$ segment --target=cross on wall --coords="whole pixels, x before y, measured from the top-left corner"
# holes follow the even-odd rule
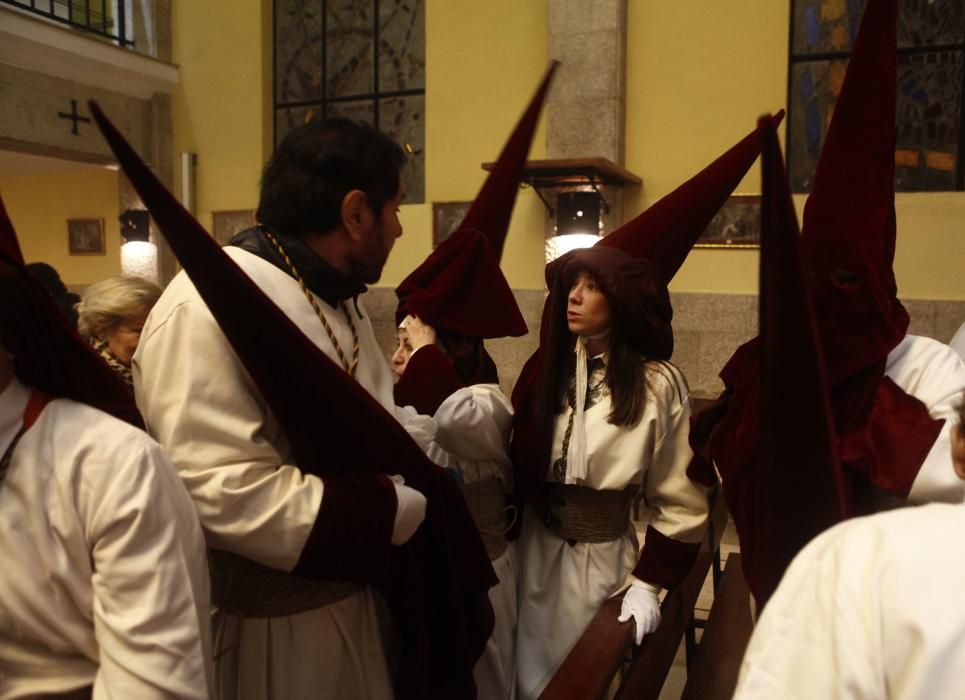
[[[71,113],[57,112],[58,118],[70,119],[72,122],[71,134],[78,135],[78,122],[83,122],[88,123],[92,120],[88,117],[80,116],[77,111],[77,102],[75,99],[71,99]]]

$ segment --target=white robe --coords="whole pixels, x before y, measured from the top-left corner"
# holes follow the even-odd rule
[[[173,280],[149,316],[133,363],[137,400],[150,432],[169,452],[194,501],[210,545],[277,569],[291,571],[295,567],[317,516],[324,493],[323,479],[297,469],[282,429],[187,276],[182,272]],[[221,698],[383,698],[392,696],[392,679],[386,655],[392,635],[381,596],[369,586],[344,600],[290,617],[245,618],[219,610],[214,619],[216,687]],[[267,261],[236,247],[223,249],[284,312],[303,333],[338,364],[336,349],[297,282]],[[356,379],[387,411],[394,412],[392,375],[376,341],[368,314],[346,301],[358,331],[360,350]],[[342,311],[315,297],[343,350],[351,357],[352,333]],[[284,364],[284,347],[278,347],[279,362]]]
[[[210,685],[210,600],[204,541],[192,503],[162,449],[141,431],[94,408],[65,399],[50,401],[16,446],[0,490],[0,699],[58,693],[93,685],[93,698],[208,698]],[[0,396],[0,454],[6,451],[20,427],[29,391],[16,380]]]
[[[517,646],[517,673],[520,696],[533,699],[540,694],[605,599],[622,591],[639,558],[640,548],[633,523],[629,521],[623,538],[599,544],[577,543],[573,547],[546,528],[530,508],[526,510],[520,542],[520,601]],[[685,472],[693,455],[688,443],[691,404],[685,380],[674,366],[649,363],[647,373],[649,381],[646,406],[640,422],[630,429],[606,422],[612,408],[608,392],[585,412],[587,447],[587,478],[580,484],[598,490],[622,490],[630,486],[641,488],[651,511],[650,525],[667,537],[687,543],[700,542],[708,511],[706,491],[688,478]],[[561,456],[563,438],[571,411],[569,407],[556,419],[551,465]],[[598,384],[604,371],[598,368],[589,379],[590,388]]]
[[[458,390],[448,397],[439,407],[433,417],[437,426],[435,441],[427,450],[428,456],[439,465],[457,471],[465,484],[495,477],[502,482],[507,492],[511,492],[511,469],[507,451],[508,440],[512,422],[512,406],[496,384],[480,384]],[[509,542],[505,551],[491,562],[499,583],[489,590],[489,599],[495,613],[495,627],[482,655],[474,669],[474,675],[480,700],[505,700],[515,697],[515,658],[517,605],[517,560],[515,542]]]
[[[959,328],[949,343],[949,345],[965,362],[965,322]]]
[[[920,468],[909,492],[908,501],[917,504],[931,502],[960,502],[962,498],[962,487],[952,468],[949,426],[958,424],[957,406],[965,390],[965,362],[946,345],[930,338],[908,335],[889,353],[886,363],[885,376],[890,377],[900,388],[924,403],[932,418],[944,420],[945,424]]]
[[[933,504],[915,508],[905,508],[846,521],[817,536],[794,559],[763,611],[744,656],[735,699],[744,700],[857,700],[868,699],[937,700],[961,698],[965,651],[965,565],[956,544],[965,528],[965,505]]]

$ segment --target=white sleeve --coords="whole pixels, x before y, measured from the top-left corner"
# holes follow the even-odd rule
[[[436,440],[443,449],[460,459],[475,461],[491,461],[508,463],[507,448],[509,433],[512,423],[512,406],[496,385],[482,384],[461,389],[450,395],[438,408],[434,417],[438,426]]]
[[[199,300],[179,304],[142,338],[133,364],[137,402],[150,433],[167,450],[191,496],[212,547],[229,551],[274,568],[290,572],[296,565],[318,515],[323,493],[322,479],[302,473],[295,465],[284,463],[280,450],[288,451],[286,437],[207,308]]]
[[[951,458],[951,426],[958,424],[957,406],[965,393],[965,363],[951,348],[931,339],[908,336],[909,349],[894,361],[890,358],[886,373],[902,389],[924,403],[931,418],[945,421],[939,435],[921,466],[909,492],[908,501],[917,504],[939,501],[944,502],[960,502],[962,498],[962,483],[954,473]]]
[[[423,452],[427,452],[430,446],[436,438],[437,432],[437,423],[432,417],[420,414],[411,406],[394,406],[395,419],[400,423],[409,435],[419,446]]]
[[[878,598],[873,579],[874,569],[842,554],[838,547],[842,533],[840,525],[817,537],[796,556],[765,607],[755,628],[742,662],[734,700],[800,700],[857,699],[885,697],[877,679],[885,677],[879,663],[880,653],[876,623],[880,611],[873,609]]]
[[[965,362],[965,322],[959,328],[949,343],[949,345],[960,357]]]
[[[119,460],[113,471],[116,477],[99,486],[101,493],[81,495],[92,504],[84,516],[86,535],[91,547],[94,630],[99,649],[99,667],[94,686],[93,698],[208,698],[209,692],[211,655],[209,586],[203,537],[192,505],[171,464],[158,446],[145,440],[145,445],[133,451],[126,463]]]
[[[668,538],[689,543],[699,542],[702,538],[708,514],[707,490],[687,477],[687,470],[693,455],[689,442],[691,406],[685,383],[677,370],[670,365],[661,363],[662,369],[651,371],[648,392],[652,392],[651,400],[657,402],[657,424],[658,434],[644,479],[644,493],[647,503],[652,510],[650,525]],[[664,374],[672,372],[673,379]]]

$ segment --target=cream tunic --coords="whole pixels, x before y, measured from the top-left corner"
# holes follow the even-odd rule
[[[949,343],[949,345],[965,362],[965,322],[959,328]]]
[[[600,490],[622,490],[630,486],[640,488],[651,511],[650,525],[667,537],[690,544],[701,540],[708,510],[706,491],[689,479],[685,473],[692,456],[688,441],[691,407],[686,382],[678,369],[666,363],[648,363],[648,398],[641,421],[630,429],[606,422],[613,406],[603,381],[604,368],[595,369],[588,378],[592,405],[585,413],[587,444],[587,477],[580,485]],[[517,672],[520,697],[535,698],[540,694],[605,599],[622,591],[639,558],[640,548],[633,523],[628,521],[626,533],[621,539],[598,544],[580,543],[571,546],[547,529],[528,507],[520,541],[521,580],[517,648]],[[562,443],[571,410],[570,406],[557,418],[551,464],[561,456]],[[547,478],[553,478],[551,466]]]
[[[134,361],[136,396],[150,433],[167,448],[197,508],[209,545],[278,569],[291,571],[297,562],[317,516],[324,493],[323,480],[297,469],[282,429],[187,276],[182,272],[174,279],[148,317]],[[381,596],[370,587],[334,604],[288,617],[244,618],[219,610],[214,619],[216,681],[220,698],[383,698],[392,696],[392,680],[386,656],[390,633]],[[297,282],[267,261],[236,247],[223,249],[285,313],[305,335],[338,364],[336,349]],[[358,330],[360,350],[356,379],[387,411],[394,412],[391,373],[376,341],[368,315],[350,300],[346,302]],[[352,333],[342,311],[315,297],[342,348],[351,355]],[[284,366],[284,347],[278,347],[279,365]]]
[[[957,405],[965,391],[965,362],[946,345],[930,338],[909,335],[888,355],[885,376],[890,377],[899,387],[925,404],[932,418],[944,420],[945,424],[920,468],[909,492],[908,501],[917,504],[936,501],[949,502],[962,502],[962,484],[955,475],[951,463],[950,426],[958,423]]]
[[[965,667],[965,568],[956,544],[965,528],[965,505],[933,504],[915,508],[904,508],[844,522],[817,536],[796,556],[763,611],[747,649],[734,698],[741,700],[867,700],[949,700],[962,698],[962,671]]]
[[[0,648],[0,699],[64,692],[93,685],[93,699],[208,698],[210,681],[210,608],[204,539],[192,504],[171,463],[154,441],[141,431],[92,407],[59,398],[50,402],[16,445],[5,480],[0,485]],[[20,426],[29,391],[16,380],[0,396],[0,453],[5,452]]]
[[[507,492],[511,492],[511,472],[507,448],[512,422],[512,406],[496,384],[481,384],[457,390],[439,406],[434,416],[437,427],[436,442],[430,445],[427,454],[436,463],[456,471],[466,484],[494,477],[502,482]],[[474,675],[480,700],[506,699],[515,697],[515,671],[517,599],[517,560],[515,543],[509,542],[505,551],[491,563],[500,583],[489,590],[489,598],[495,614],[495,627],[482,656],[475,666]]]

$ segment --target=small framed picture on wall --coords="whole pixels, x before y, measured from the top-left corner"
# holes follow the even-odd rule
[[[434,202],[432,206],[433,210],[433,224],[432,228],[433,236],[433,249],[443,242],[458,228],[473,202]]]
[[[93,219],[67,219],[68,233],[68,250],[70,255],[105,255],[106,251],[105,244],[104,221],[101,217]]]
[[[761,197],[757,195],[731,195],[696,242],[696,248],[716,248],[747,249],[760,247],[760,227]]]

